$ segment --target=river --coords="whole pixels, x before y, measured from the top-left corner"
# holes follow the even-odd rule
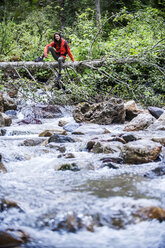
[[[140,207],[157,206],[165,208],[165,176],[161,176],[152,178],[145,177],[143,175],[165,162],[161,161],[137,165],[125,165],[121,164],[118,169],[105,167],[101,168],[101,158],[106,156],[102,154],[95,154],[86,150],[86,143],[93,138],[100,136],[104,138],[107,135],[111,136],[122,132],[124,125],[91,126],[94,124],[85,125],[95,131],[88,132],[84,135],[75,135],[67,132],[68,136],[76,140],[76,142],[63,144],[66,150],[65,154],[71,154],[75,156],[67,157],[56,149],[40,145],[36,146],[25,146],[21,145],[24,139],[35,138],[43,131],[47,129],[54,129],[59,128],[58,124],[59,120],[64,120],[70,123],[74,122],[72,115],[72,108],[62,108],[64,118],[44,119],[42,124],[36,125],[18,125],[16,121],[9,127],[4,127],[7,131],[5,136],[0,137],[0,150],[7,173],[0,173],[0,200],[5,199],[16,202],[20,208],[10,208],[0,212],[0,228],[4,230],[8,228],[20,229],[27,233],[30,237],[30,241],[19,247],[34,248],[135,248],[165,248],[165,222],[160,222],[156,219],[140,221],[134,217],[133,213]],[[58,166],[65,163],[75,163],[79,165],[80,170],[72,171],[68,170],[64,171],[57,170]],[[100,134],[97,129],[105,127],[112,132],[109,134]]]

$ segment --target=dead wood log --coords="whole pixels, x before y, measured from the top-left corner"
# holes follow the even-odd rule
[[[56,62],[39,62],[27,61],[22,61],[20,62],[0,62],[0,69],[3,70],[17,69],[21,68],[34,69],[40,68],[47,69],[54,68],[58,68],[58,63]],[[74,67],[76,68],[83,67],[87,67],[90,65],[97,67],[99,67],[103,65],[103,61],[101,60],[93,60],[87,61],[87,60],[85,61],[81,61],[69,62],[65,62],[64,64],[64,68],[70,68]]]

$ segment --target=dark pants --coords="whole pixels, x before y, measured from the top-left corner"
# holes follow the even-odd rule
[[[50,46],[49,46],[48,50],[48,54],[50,51],[52,55],[55,60],[58,61],[59,74],[61,74],[62,67],[64,62],[65,62],[65,58],[61,56],[58,56],[54,48]]]

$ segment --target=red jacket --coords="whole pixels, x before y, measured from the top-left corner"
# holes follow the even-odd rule
[[[60,53],[60,56],[64,57],[66,59],[65,53],[66,53],[65,45],[65,41],[66,40],[62,39],[61,46],[60,48],[57,42],[56,47],[54,46],[55,42],[53,42],[47,45],[46,46],[44,50],[44,54],[46,58],[47,56],[48,47],[51,46],[55,48],[57,54]],[[67,52],[72,61],[74,61],[74,59],[70,51],[70,49],[67,42]]]

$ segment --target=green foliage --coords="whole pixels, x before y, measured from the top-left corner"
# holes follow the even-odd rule
[[[99,59],[101,58],[106,61],[106,65],[99,69],[92,70],[91,68],[85,69],[80,68],[76,73],[70,69],[71,82],[66,84],[67,89],[71,92],[69,98],[73,101],[92,101],[97,94],[111,94],[122,97],[126,99],[133,99],[147,105],[164,105],[165,99],[165,91],[164,76],[165,72],[164,65],[165,46],[164,33],[164,20],[159,10],[151,7],[141,9],[140,3],[145,1],[136,0],[128,1],[136,11],[129,12],[124,5],[124,1],[116,1],[115,6],[124,7],[116,13],[111,15],[111,20],[107,11],[102,17],[101,24],[105,24],[98,34],[95,17],[95,13],[91,0],[91,6],[84,11],[85,2],[89,4],[89,0],[83,0],[82,6],[83,12],[80,11],[80,3],[72,3],[73,7],[77,10],[76,14],[70,20],[74,20],[72,24],[65,27],[65,37],[69,43],[73,55],[75,60]],[[45,45],[52,41],[54,32],[60,29],[60,23],[59,12],[60,8],[58,4],[50,4],[45,0],[42,6],[37,7],[37,3],[33,2],[31,7],[32,11],[23,20],[15,22],[15,20],[10,18],[8,19],[4,18],[0,23],[0,60],[11,61],[16,57],[26,61],[32,60],[43,53]],[[44,70],[39,70],[35,72],[35,78],[39,81],[46,82],[51,75],[51,73]],[[43,88],[41,84],[35,83],[34,87],[26,88],[24,84],[25,91],[29,92],[33,88],[35,93],[38,87]],[[62,102],[61,92],[53,91],[57,99]],[[49,55],[47,61],[53,61],[52,55]],[[106,1],[102,5],[110,6],[110,2]],[[25,81],[29,79],[24,71]],[[71,5],[70,1],[66,1],[67,6]],[[63,79],[67,82],[67,77]],[[89,57],[90,53],[91,48],[91,57]]]

